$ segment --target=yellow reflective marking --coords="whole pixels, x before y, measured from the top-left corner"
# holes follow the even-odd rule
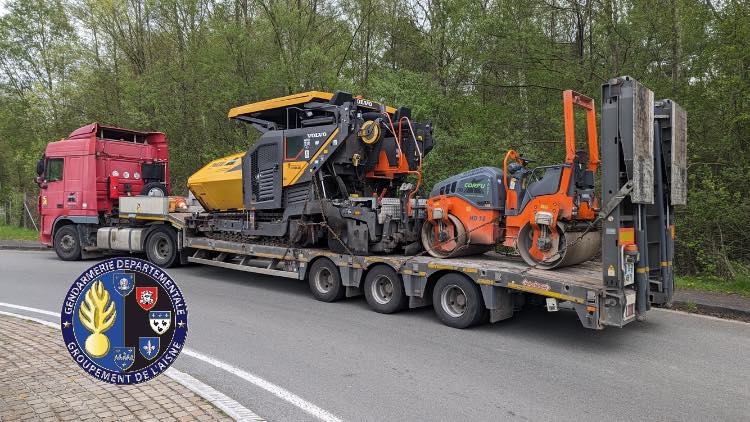
[[[433,269],[439,269],[454,270],[458,269],[455,266],[438,264],[434,264],[430,263],[429,265],[428,263],[428,268]]]
[[[305,168],[309,167],[310,163],[315,161],[319,157],[332,141],[336,136],[340,130],[337,127],[328,138],[318,150],[307,163],[305,163],[306,167]],[[295,184],[303,174],[303,168],[289,183],[289,185]],[[312,168],[310,168],[310,172],[312,172]]]
[[[133,214],[119,214],[119,218],[131,218],[147,220],[162,221],[167,221],[166,217],[162,217],[148,216]]]
[[[581,304],[585,302],[584,299],[546,290],[528,286],[524,286],[520,284],[516,284],[515,282],[511,282],[506,286],[509,288],[524,291],[541,295],[574,302]]]

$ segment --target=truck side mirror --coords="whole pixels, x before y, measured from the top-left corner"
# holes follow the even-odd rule
[[[41,176],[37,176],[35,180],[38,186],[42,189],[46,189],[47,187],[47,183],[43,176],[39,175]]]
[[[36,165],[36,171],[37,175],[41,177],[44,174],[45,170],[45,158],[43,157],[40,159],[39,159]]]

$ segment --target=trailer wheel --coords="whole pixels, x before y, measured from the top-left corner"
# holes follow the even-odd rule
[[[481,293],[478,287],[473,281],[462,275],[453,273],[449,273],[438,279],[433,291],[433,305],[438,318],[446,325],[456,328],[466,328],[481,322],[486,313]]]
[[[364,292],[366,300],[371,309],[380,313],[390,314],[404,309],[408,304],[408,297],[405,292],[402,278],[393,268],[388,265],[376,265],[368,271],[364,284]]]
[[[146,246],[146,255],[149,261],[161,267],[168,268],[175,266],[179,263],[179,256],[176,238],[174,231],[169,228],[164,228],[160,227],[151,232],[147,239]]]
[[[333,302],[342,299],[345,295],[346,290],[342,283],[340,273],[338,268],[329,258],[320,258],[313,263],[309,269],[308,278],[310,289],[314,297],[318,300],[325,302]]]
[[[54,249],[59,258],[65,261],[75,261],[81,259],[81,243],[78,231],[75,225],[70,224],[61,227],[54,235]]]

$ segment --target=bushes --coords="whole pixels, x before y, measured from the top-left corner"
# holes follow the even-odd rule
[[[748,182],[743,175],[748,175],[745,163],[736,163],[739,169],[726,166],[692,166],[689,178],[690,182],[688,205],[677,212],[676,268],[679,274],[710,275],[734,279],[740,276],[750,259],[750,233],[747,229],[750,212],[750,196],[746,193]]]

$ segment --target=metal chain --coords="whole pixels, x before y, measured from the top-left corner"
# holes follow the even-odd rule
[[[316,184],[314,179],[312,182],[314,189],[315,198],[318,200],[318,204],[321,209],[321,214],[323,221],[322,223],[311,223],[318,225],[327,229],[344,248],[349,256],[353,256],[355,255],[341,239],[337,233],[328,225],[327,220],[325,215],[325,211],[322,206],[322,201],[319,194],[317,183]],[[317,179],[317,172],[315,176],[315,179]],[[308,222],[303,224],[309,224]]]

